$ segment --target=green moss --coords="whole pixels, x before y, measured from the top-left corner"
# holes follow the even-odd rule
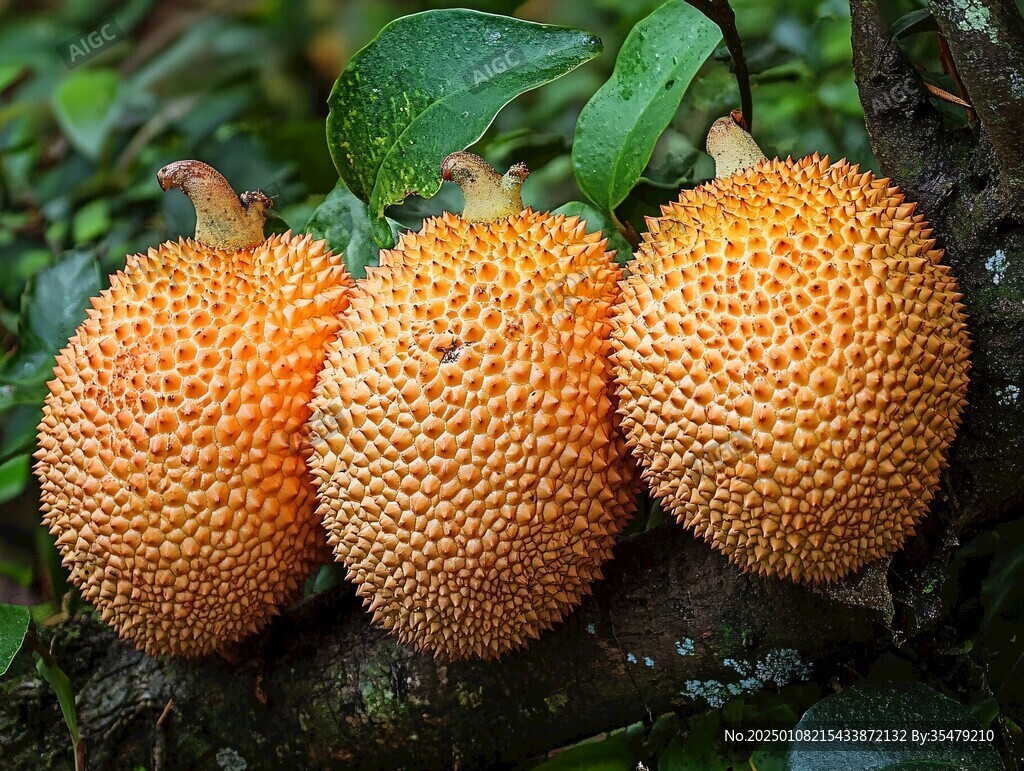
[[[374,720],[390,720],[394,715],[396,697],[390,686],[382,684],[378,679],[374,681],[365,683],[361,686],[360,691],[367,714]]]
[[[901,154],[897,161],[900,165],[893,176],[898,179],[918,179],[923,173],[923,165],[924,161],[923,157],[911,154]]]
[[[549,711],[553,714],[559,713],[568,703],[568,697],[565,693],[559,692],[545,698],[545,703]]]
[[[372,660],[365,662],[355,675],[366,714],[374,723],[388,725],[406,713],[409,707],[396,693],[393,681],[393,673],[401,662],[401,653],[398,647],[389,641]],[[347,685],[343,681],[339,686]]]
[[[483,688],[478,688],[474,690],[470,690],[460,683],[456,688],[456,698],[461,707],[466,708],[475,708],[479,707],[483,699]]]
[[[719,641],[715,648],[727,656],[732,656],[739,655],[743,650],[745,645],[746,639],[745,631],[734,627],[730,624],[726,623],[721,623],[716,630],[716,637]]]
[[[991,26],[991,12],[980,0],[958,0],[955,4],[958,14],[955,22],[964,30],[970,32],[978,32],[986,34],[994,43],[997,35]]]

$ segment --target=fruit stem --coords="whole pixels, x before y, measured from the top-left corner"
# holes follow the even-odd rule
[[[741,127],[731,115],[715,121],[708,132],[707,141],[707,152],[714,158],[716,166],[716,178],[727,177],[755,165],[766,158],[750,134]]]
[[[222,175],[209,165],[195,160],[184,160],[168,164],[157,173],[157,180],[164,191],[177,187],[190,198],[196,210],[196,222],[195,239],[209,247],[227,250],[251,249],[264,242],[263,230],[266,210],[272,206],[272,200],[260,191],[245,192],[239,197]]]
[[[462,217],[472,222],[487,223],[517,214],[524,209],[520,189],[529,172],[523,163],[513,165],[503,176],[498,174],[494,168],[480,157],[468,152],[460,151],[447,156],[441,164],[442,179],[455,182],[463,189],[465,201]]]

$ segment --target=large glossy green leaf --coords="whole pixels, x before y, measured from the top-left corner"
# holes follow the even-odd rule
[[[591,233],[599,231],[609,241],[606,248],[616,252],[615,259],[623,266],[632,259],[633,251],[630,245],[618,230],[614,223],[608,215],[583,202],[572,201],[556,209],[553,213],[580,217],[586,224],[587,232]]]
[[[787,753],[787,768],[791,771],[878,771],[900,768],[968,768],[974,771],[993,771],[1004,768],[998,754],[990,743],[964,740],[939,741],[929,737],[927,731],[946,729],[977,730],[981,728],[977,720],[960,704],[923,683],[913,682],[856,686],[824,699],[809,708],[796,726],[796,731],[805,731],[807,736],[820,736],[823,731],[847,729],[884,729],[906,731],[906,741],[794,742]],[[914,729],[925,734],[921,741],[912,741]]]
[[[586,32],[461,9],[429,11],[401,18],[386,26],[371,43],[354,55],[336,83],[329,99],[328,142],[336,167],[350,190],[367,203],[378,234],[385,206],[400,202],[413,191],[429,198],[441,185],[439,165],[446,155],[469,146],[481,136],[501,108],[516,96],[561,76],[600,53],[602,41]]]
[[[670,0],[636,25],[625,40],[617,58],[613,74],[584,107],[577,122],[572,159],[578,185],[587,197],[602,209],[610,211],[623,201],[639,179],[652,154],[658,138],[672,119],[693,76],[722,39],[719,27],[693,7],[678,0]]]
[[[336,186],[319,207],[312,213],[303,230],[316,238],[323,239],[334,252],[343,254],[345,264],[354,278],[364,278],[366,267],[378,265],[379,261],[379,248],[373,237],[372,224],[365,204],[348,189],[343,180],[339,180]]]
[[[95,258],[90,252],[75,252],[58,263],[39,272],[29,284],[23,296],[19,322],[17,350],[0,363],[0,411],[17,404],[30,404],[40,401],[45,382],[51,378],[55,353],[65,345],[77,326],[85,317],[89,299],[100,291],[100,278]]]
[[[98,157],[113,121],[115,105],[120,81],[116,71],[101,69],[90,70],[85,69],[74,72],[61,82],[53,96],[53,109],[61,128],[73,146],[91,160]]]
[[[0,604],[0,676],[5,674],[18,651],[21,647],[27,632],[30,618],[30,613],[27,607],[5,604]]]

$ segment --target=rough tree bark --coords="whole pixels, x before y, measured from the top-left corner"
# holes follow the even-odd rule
[[[79,718],[91,768],[249,768],[359,766],[378,767],[521,766],[543,751],[613,727],[671,710],[702,709],[727,688],[759,688],[812,677],[824,683],[831,673],[885,645],[911,645],[934,634],[941,610],[936,599],[954,547],[977,527],[1006,517],[1024,501],[1024,237],[1021,117],[1024,113],[1024,26],[1011,0],[935,0],[932,7],[979,119],[976,128],[951,128],[892,37],[875,0],[851,0],[856,73],[873,147],[882,167],[929,218],[962,284],[974,341],[970,405],[940,494],[918,537],[884,571],[868,571],[870,587],[845,587],[823,594],[779,581],[747,577],[678,527],[663,527],[622,543],[595,594],[563,625],[525,651],[494,663],[446,664],[399,647],[372,627],[350,592],[339,588],[291,610],[240,654],[242,663],[161,661],[140,655],[89,618],[75,618],[56,630],[53,650],[76,686]],[[70,749],[55,698],[24,659],[0,685],[0,765],[6,768],[71,767]],[[746,683],[727,659],[749,666]],[[157,721],[171,697],[173,704],[164,720]]]
[[[910,636],[924,630],[939,616],[938,593],[927,590],[941,583],[951,550],[973,529],[1006,517],[1022,504],[1024,467],[1024,199],[1006,194],[1024,184],[1019,165],[1024,156],[1019,123],[1012,128],[1017,143],[1007,139],[1007,128],[996,115],[1021,115],[1024,108],[1024,48],[1015,45],[1024,33],[1024,21],[1011,0],[932,0],[931,9],[947,41],[969,99],[977,111],[979,124],[969,128],[953,128],[892,36],[876,0],[851,0],[855,72],[872,147],[881,167],[928,218],[961,285],[973,340],[969,405],[945,476],[944,493],[923,525],[922,533],[898,559],[901,576],[896,604],[905,612],[896,621]],[[984,66],[978,60],[980,49],[988,57]],[[998,148],[991,138],[1000,133]],[[1016,89],[1001,90],[1012,81]]]

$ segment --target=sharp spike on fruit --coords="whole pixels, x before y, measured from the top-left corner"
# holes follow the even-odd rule
[[[727,118],[714,125],[707,142],[719,165],[719,178],[681,196],[645,234],[616,308],[613,359],[623,431],[653,492],[676,517],[746,570],[810,582],[832,580],[896,550],[911,536],[936,488],[965,405],[970,341],[957,287],[929,237],[929,226],[895,188],[843,162],[830,165],[816,156],[749,167],[761,158],[751,138]]]
[[[179,162],[160,172],[162,187],[181,186],[197,204],[200,240],[181,239],[129,258],[120,279],[93,301],[94,311],[62,351],[38,429],[37,474],[44,524],[53,533],[72,580],[118,633],[149,653],[201,656],[261,628],[321,559],[323,537],[300,443],[287,441],[302,426],[328,340],[338,331],[352,283],[338,256],[315,264],[307,256],[324,253],[322,243],[287,234],[256,242],[217,239],[245,231],[239,217],[262,221],[263,194],[250,192],[238,200],[219,174],[197,162]],[[132,580],[116,577],[129,566]],[[86,554],[91,570],[80,569]]]
[[[363,596],[372,596],[376,612],[393,620],[393,632],[417,647],[449,659],[495,658],[522,645],[556,622],[578,602],[635,506],[635,470],[619,432],[610,389],[610,315],[622,273],[603,248],[603,241],[553,215],[533,212],[518,203],[498,221],[481,222],[450,214],[428,219],[418,233],[406,233],[395,248],[381,253],[381,267],[359,282],[318,384],[311,412],[332,417],[311,422],[321,501],[343,496],[346,505],[324,511],[338,559],[349,566]],[[342,535],[376,529],[375,549],[358,549]],[[493,170],[483,170],[493,190],[503,183]],[[452,175],[467,166],[445,162]]]

